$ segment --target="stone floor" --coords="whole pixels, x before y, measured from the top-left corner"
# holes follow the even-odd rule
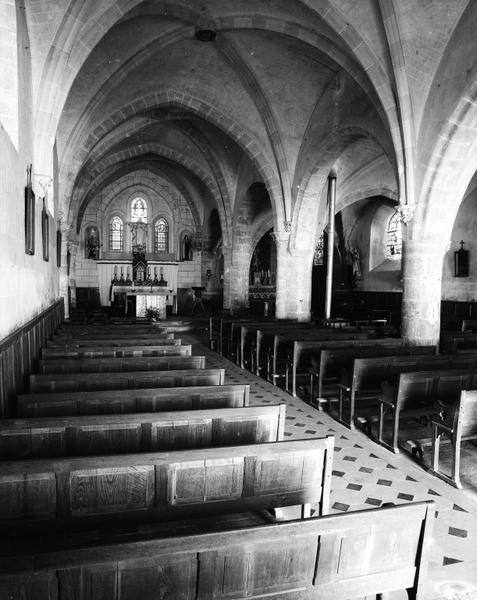
[[[477,600],[477,495],[471,491],[460,491],[428,473],[405,454],[396,455],[376,444],[360,431],[351,431],[334,420],[325,412],[319,412],[298,398],[293,397],[284,391],[240,368],[216,353],[208,349],[204,332],[199,331],[197,335],[180,333],[183,343],[193,343],[193,354],[206,355],[208,367],[224,367],[226,371],[226,383],[249,383],[251,387],[251,404],[287,403],[285,439],[303,439],[330,434],[335,435],[335,451],[331,493],[331,512],[336,513],[377,507],[386,502],[401,503],[412,501],[431,500],[435,502],[437,516],[434,529],[434,543],[431,557],[430,576],[435,584],[435,596],[430,600]]]

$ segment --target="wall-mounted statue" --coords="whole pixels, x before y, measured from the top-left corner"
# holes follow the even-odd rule
[[[192,251],[192,240],[190,235],[189,234],[185,234],[182,241],[181,255],[181,259],[185,261],[189,261],[193,260]]]
[[[85,255],[87,259],[91,259],[95,260],[99,259],[100,246],[99,229],[95,226],[91,226],[86,229],[85,236],[85,247],[86,251]]]

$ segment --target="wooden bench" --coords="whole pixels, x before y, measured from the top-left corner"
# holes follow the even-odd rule
[[[0,420],[0,457],[5,460],[131,453],[233,445],[282,441],[286,404],[279,405],[236,408],[131,414],[22,419]]]
[[[98,391],[38,393],[20,395],[17,399],[17,414],[21,417],[36,417],[78,415],[114,414],[184,410],[223,408],[237,408],[249,405],[249,385],[219,385],[219,381],[223,380],[224,373],[219,371],[215,374],[217,385],[211,385],[183,387],[171,387],[147,389],[119,389]]]
[[[39,361],[39,371],[43,374],[96,373],[143,371],[175,370],[184,369],[201,369],[205,368],[205,356],[143,356],[145,357],[107,358],[83,358],[72,361],[61,359],[43,359]]]
[[[340,387],[338,420],[353,429],[356,418],[361,419],[357,413],[359,408],[360,415],[365,415],[369,408],[367,401],[371,401],[371,411],[376,405],[374,401],[381,396],[383,382],[390,384],[394,383],[398,378],[400,373],[419,371],[454,369],[470,369],[477,365],[477,355],[434,355],[425,354],[410,356],[389,356],[361,358],[354,359],[351,372],[343,376]],[[349,401],[349,418],[344,415],[344,401]],[[363,421],[367,424],[366,417]]]
[[[220,340],[222,351],[222,353],[232,360],[236,360],[238,363],[238,351],[240,340],[240,327],[245,324],[251,324],[249,325],[268,323],[280,326],[284,324],[290,324],[295,326],[299,325],[297,321],[284,319],[279,321],[272,319],[265,320],[263,317],[257,317],[249,318],[237,318],[221,319],[220,326]]]
[[[463,333],[455,333],[449,334],[444,333],[441,339],[441,351],[447,353],[455,353],[464,350],[468,350],[477,352],[477,334],[467,331]]]
[[[68,349],[88,347],[109,347],[113,346],[118,348],[125,347],[150,346],[163,345],[181,345],[181,339],[174,338],[174,334],[165,334],[167,335],[142,337],[138,338],[93,338],[83,339],[75,338],[64,340],[48,340],[46,344],[46,348],[59,349]]]
[[[170,387],[210,385],[223,385],[225,374],[224,369],[196,369],[186,370],[139,371],[115,373],[78,373],[30,375],[30,392],[62,392],[73,391],[130,389],[135,388]]]
[[[456,402],[460,396],[461,391],[477,389],[477,369],[462,369],[449,370],[443,370],[401,373],[395,385],[383,384],[382,396],[378,400],[379,405],[378,432],[377,440],[380,444],[394,452],[398,453],[399,431],[401,417],[436,416],[447,406]],[[389,414],[392,426],[390,443],[383,439],[385,419]]]
[[[67,343],[71,340],[73,342],[81,342],[88,341],[91,343],[95,343],[91,340],[111,340],[119,340],[123,339],[128,340],[136,340],[137,345],[141,343],[143,339],[148,340],[156,340],[156,344],[160,340],[175,334],[164,332],[159,332],[157,333],[152,330],[144,333],[136,332],[128,333],[120,330],[108,333],[104,333],[100,331],[93,331],[89,333],[79,334],[54,334],[51,339],[56,342]]]
[[[285,374],[286,386],[288,392],[288,386],[289,372],[291,369],[292,379],[292,395],[297,396],[297,385],[299,377],[305,377],[307,384],[310,379],[310,371],[316,363],[319,363],[321,351],[325,349],[334,348],[348,348],[352,347],[361,348],[365,347],[394,348],[402,346],[404,342],[401,338],[363,339],[359,338],[355,339],[337,339],[333,338],[329,339],[297,340],[293,341],[293,351]]]
[[[136,346],[123,347],[113,346],[102,346],[98,347],[92,346],[86,347],[42,348],[41,355],[44,360],[58,359],[106,358],[114,358],[168,356],[191,356],[192,352],[191,345],[168,344],[166,345]]]
[[[31,533],[78,526],[82,528],[122,524],[153,519],[187,518],[224,512],[238,512],[301,505],[304,515],[310,515],[310,503],[318,505],[318,514],[326,514],[329,508],[331,473],[334,442],[333,436],[315,439],[235,446],[120,455],[0,462],[0,522]],[[46,529],[42,523],[36,528],[37,520],[46,521]]]
[[[344,383],[342,377],[352,373],[353,369],[353,363],[355,358],[367,358],[387,356],[430,355],[435,354],[436,350],[436,346],[411,346],[379,345],[380,346],[342,348],[334,349],[324,349],[320,351],[319,360],[312,360],[312,370],[310,378],[310,389],[311,401],[313,404],[315,400],[314,391],[314,381],[317,380],[317,402],[321,409],[321,404],[320,400],[326,394],[325,387],[329,389],[332,387],[333,391],[338,391],[339,384]]]
[[[244,526],[242,521],[234,515],[228,517],[228,523],[218,519],[150,526],[135,535],[113,535],[100,543],[92,536],[69,536],[68,541],[50,536],[49,548],[37,540],[17,539],[3,541],[0,546],[0,597],[12,600],[65,600],[91,598],[114,600],[190,599],[205,600],[231,598],[297,600],[334,600],[347,598],[382,597],[388,592],[407,590],[407,597],[414,600],[430,598],[433,591],[428,573],[436,504],[426,501],[284,522]]]
[[[255,372],[255,374],[260,375],[260,363],[261,343],[264,335],[267,331],[272,337],[275,333],[279,332],[298,331],[303,329],[303,325],[297,322],[279,321],[270,322],[269,320],[264,322],[257,322],[245,324],[241,324],[239,346],[237,353],[240,358],[240,366],[244,369],[248,365],[250,371]],[[308,323],[308,328],[313,325]]]
[[[424,447],[431,446],[431,465],[427,470],[460,490],[463,486],[460,479],[461,447],[462,442],[477,439],[477,390],[463,390],[456,402],[442,411],[440,417],[432,419],[432,432],[430,438],[427,432],[418,431],[405,444],[411,448],[412,454],[424,460]],[[440,465],[440,453],[441,443],[451,443],[451,458],[450,473],[442,471]]]
[[[358,332],[354,330],[350,332],[339,329],[334,330],[332,329],[309,329],[296,332],[278,333],[274,335],[272,361],[272,367],[271,380],[275,385],[278,379],[285,379],[285,389],[289,390],[288,378],[293,359],[294,345],[296,341],[312,341],[316,340],[323,341],[365,340],[374,337],[368,333]]]

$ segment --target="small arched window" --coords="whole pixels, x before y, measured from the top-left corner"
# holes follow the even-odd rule
[[[394,213],[391,217],[388,223],[387,234],[387,238],[386,257],[389,259],[397,259],[401,258],[402,250],[402,235],[401,222],[398,213]]]
[[[169,253],[169,226],[167,221],[162,217],[156,220],[154,231],[154,252],[162,252]]]
[[[124,231],[123,220],[118,216],[116,216],[111,219],[109,229],[109,247],[111,251],[123,251],[124,243],[124,237],[123,235]]]
[[[142,222],[147,223],[147,205],[144,199],[139,196],[132,201],[131,206],[131,222]]]

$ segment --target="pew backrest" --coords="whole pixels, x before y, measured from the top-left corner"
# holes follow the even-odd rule
[[[283,437],[286,404],[278,405],[237,408],[120,415],[81,416],[65,418],[9,419],[0,421],[0,456],[2,460],[28,459],[107,454],[123,454],[137,452],[149,452],[272,442],[282,441]]]
[[[205,369],[205,356],[190,356],[153,356],[117,358],[83,358],[72,361],[61,359],[41,359],[39,362],[39,369],[41,373],[46,374],[85,373],[102,373],[144,371],[172,370],[185,369]]]
[[[192,352],[191,344],[185,345],[173,343],[175,344],[167,344],[144,346],[140,345],[123,347],[111,345],[109,346],[98,346],[74,347],[70,346],[60,347],[46,347],[42,348],[41,356],[43,360],[60,359],[105,358],[117,358],[157,356],[191,356]],[[170,340],[175,342],[179,340]]]
[[[348,339],[300,340],[294,341],[293,345],[292,368],[292,395],[297,396],[297,375],[300,373],[308,373],[312,365],[312,362],[319,364],[322,350],[329,348],[349,348],[354,347],[358,348],[369,347],[384,347],[389,348],[400,347],[404,343],[402,339],[396,338],[371,339],[357,337],[357,339]]]
[[[225,369],[182,369],[178,370],[145,371],[97,373],[78,373],[30,375],[30,392],[56,392],[98,390],[109,390],[141,388],[164,388],[188,386],[200,386],[223,385],[225,376]]]
[[[17,412],[20,417],[39,417],[77,415],[118,414],[142,412],[178,411],[203,409],[226,408],[238,408],[249,405],[250,386],[241,384],[231,385],[220,385],[212,385],[181,387],[170,387],[147,389],[120,389],[97,391],[69,392],[58,393],[54,392],[26,394],[17,397]],[[216,382],[223,380],[223,371],[216,374]]]
[[[265,597],[304,600],[335,600],[339,598],[372,597],[394,591],[407,590],[410,598],[424,600],[431,592],[428,574],[435,510],[435,503],[427,501],[292,521],[202,533],[197,526],[189,530],[184,525],[180,534],[156,536],[149,539],[75,549],[26,549],[2,558],[0,566],[0,594],[13,600],[66,600],[79,596],[79,590],[99,589],[107,600],[156,597],[159,588],[163,598],[195,598],[199,600],[210,600],[214,598],[247,598],[253,600]]]
[[[110,337],[104,338],[100,337],[82,338],[54,339],[46,341],[46,347],[54,349],[58,348],[63,349],[90,347],[108,347],[113,346],[117,347],[144,346],[171,345],[181,345],[181,339],[176,339],[173,333],[169,334],[156,336],[150,335],[146,336],[122,337]]]
[[[249,445],[149,453],[74,458],[10,461],[0,463],[0,521],[20,521],[82,518],[100,516],[99,523],[123,513],[121,520],[136,516],[137,511],[147,517],[166,519],[173,517],[195,518],[201,514],[220,512],[239,512],[313,503],[319,507],[319,515],[329,511],[330,485],[334,437]]]
[[[322,396],[324,380],[332,377],[339,380],[344,384],[347,380],[351,386],[353,375],[353,369],[354,359],[387,356],[434,355],[436,350],[436,346],[402,346],[376,345],[368,347],[364,346],[357,347],[333,349],[324,349],[321,351],[318,369],[318,397]]]

